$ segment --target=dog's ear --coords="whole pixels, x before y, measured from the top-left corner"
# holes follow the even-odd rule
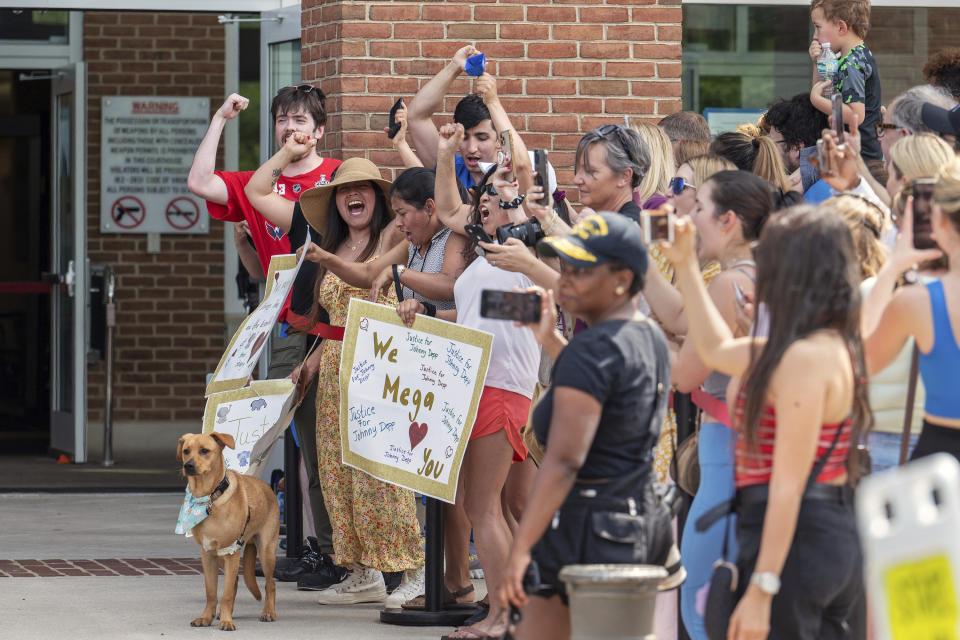
[[[183,459],[182,452],[185,440],[188,436],[193,435],[188,433],[179,438],[177,450],[177,461],[181,463]]]
[[[234,437],[228,434],[222,433],[214,432],[210,434],[220,445],[222,449],[226,447],[233,449],[235,448],[235,441]]]

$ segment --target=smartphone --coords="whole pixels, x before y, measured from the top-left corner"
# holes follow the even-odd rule
[[[913,244],[916,249],[935,249],[937,245],[932,238],[932,225],[931,221],[932,199],[935,179],[917,179],[913,185]]]
[[[396,120],[396,114],[399,109],[403,108],[403,99],[401,98],[396,101],[389,113],[389,120],[388,125],[389,129],[388,134],[388,139],[393,139],[400,130],[401,126]]]
[[[509,130],[504,130],[499,136],[501,148],[498,154],[498,164],[502,166],[506,163],[507,160],[512,160],[513,155],[512,132]],[[510,170],[505,176],[508,181],[512,182],[516,180],[512,165]]]
[[[464,230],[467,236],[476,243],[482,242],[493,243],[496,241],[484,230],[482,224],[469,224],[464,226]],[[484,255],[479,252],[483,250],[478,246],[478,255]]]
[[[542,206],[548,206],[549,202],[548,183],[548,154],[547,150],[541,149],[536,149],[533,151],[534,157],[534,169],[536,172],[535,183],[544,188],[544,196],[536,203]]]
[[[817,149],[816,153],[819,165],[819,173],[822,175],[833,175],[832,162],[828,153],[826,153],[823,138],[817,140]]]
[[[539,322],[541,314],[541,297],[539,293],[529,293],[499,290],[484,289],[481,293],[480,315],[485,318],[517,321],[523,323],[534,323]]]
[[[650,211],[641,211],[641,219],[644,241],[647,245],[657,242],[673,242],[675,238],[675,215],[672,213],[662,213]]]
[[[832,103],[832,111],[833,127],[837,140],[837,145],[844,144],[843,102],[841,94],[834,94],[831,99]]]

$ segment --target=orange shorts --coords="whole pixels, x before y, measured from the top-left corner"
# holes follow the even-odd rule
[[[495,433],[504,428],[508,440],[514,450],[513,462],[521,462],[526,459],[528,452],[522,436],[521,431],[528,418],[531,399],[517,393],[493,387],[485,386],[478,404],[476,419],[469,438],[471,440]]]

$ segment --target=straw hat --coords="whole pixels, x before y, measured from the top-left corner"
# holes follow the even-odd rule
[[[329,184],[312,188],[303,192],[299,200],[302,212],[311,227],[318,232],[324,233],[332,197],[337,187],[356,182],[373,182],[379,187],[383,194],[387,212],[391,219],[394,215],[390,202],[390,192],[391,182],[383,179],[376,165],[369,160],[364,158],[356,157],[345,160],[337,169],[333,180]]]

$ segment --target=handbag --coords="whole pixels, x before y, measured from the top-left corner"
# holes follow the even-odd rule
[[[699,420],[695,431],[677,445],[675,439],[675,449],[673,463],[670,470],[672,479],[683,491],[692,496],[696,494],[699,487],[700,479],[699,454],[698,450]]]
[[[709,640],[726,640],[729,623],[739,598],[737,596],[740,583],[739,571],[735,564],[727,560],[729,528],[727,521],[734,511],[733,501],[729,501],[729,507],[724,511],[722,504],[715,507],[699,518],[695,524],[697,531],[705,531],[716,521],[716,513],[723,513],[725,531],[721,558],[714,563],[714,570],[711,576],[704,618],[704,624]],[[818,461],[807,480],[805,491],[815,484],[818,477],[835,449],[842,429],[838,428],[829,448],[822,459]]]

